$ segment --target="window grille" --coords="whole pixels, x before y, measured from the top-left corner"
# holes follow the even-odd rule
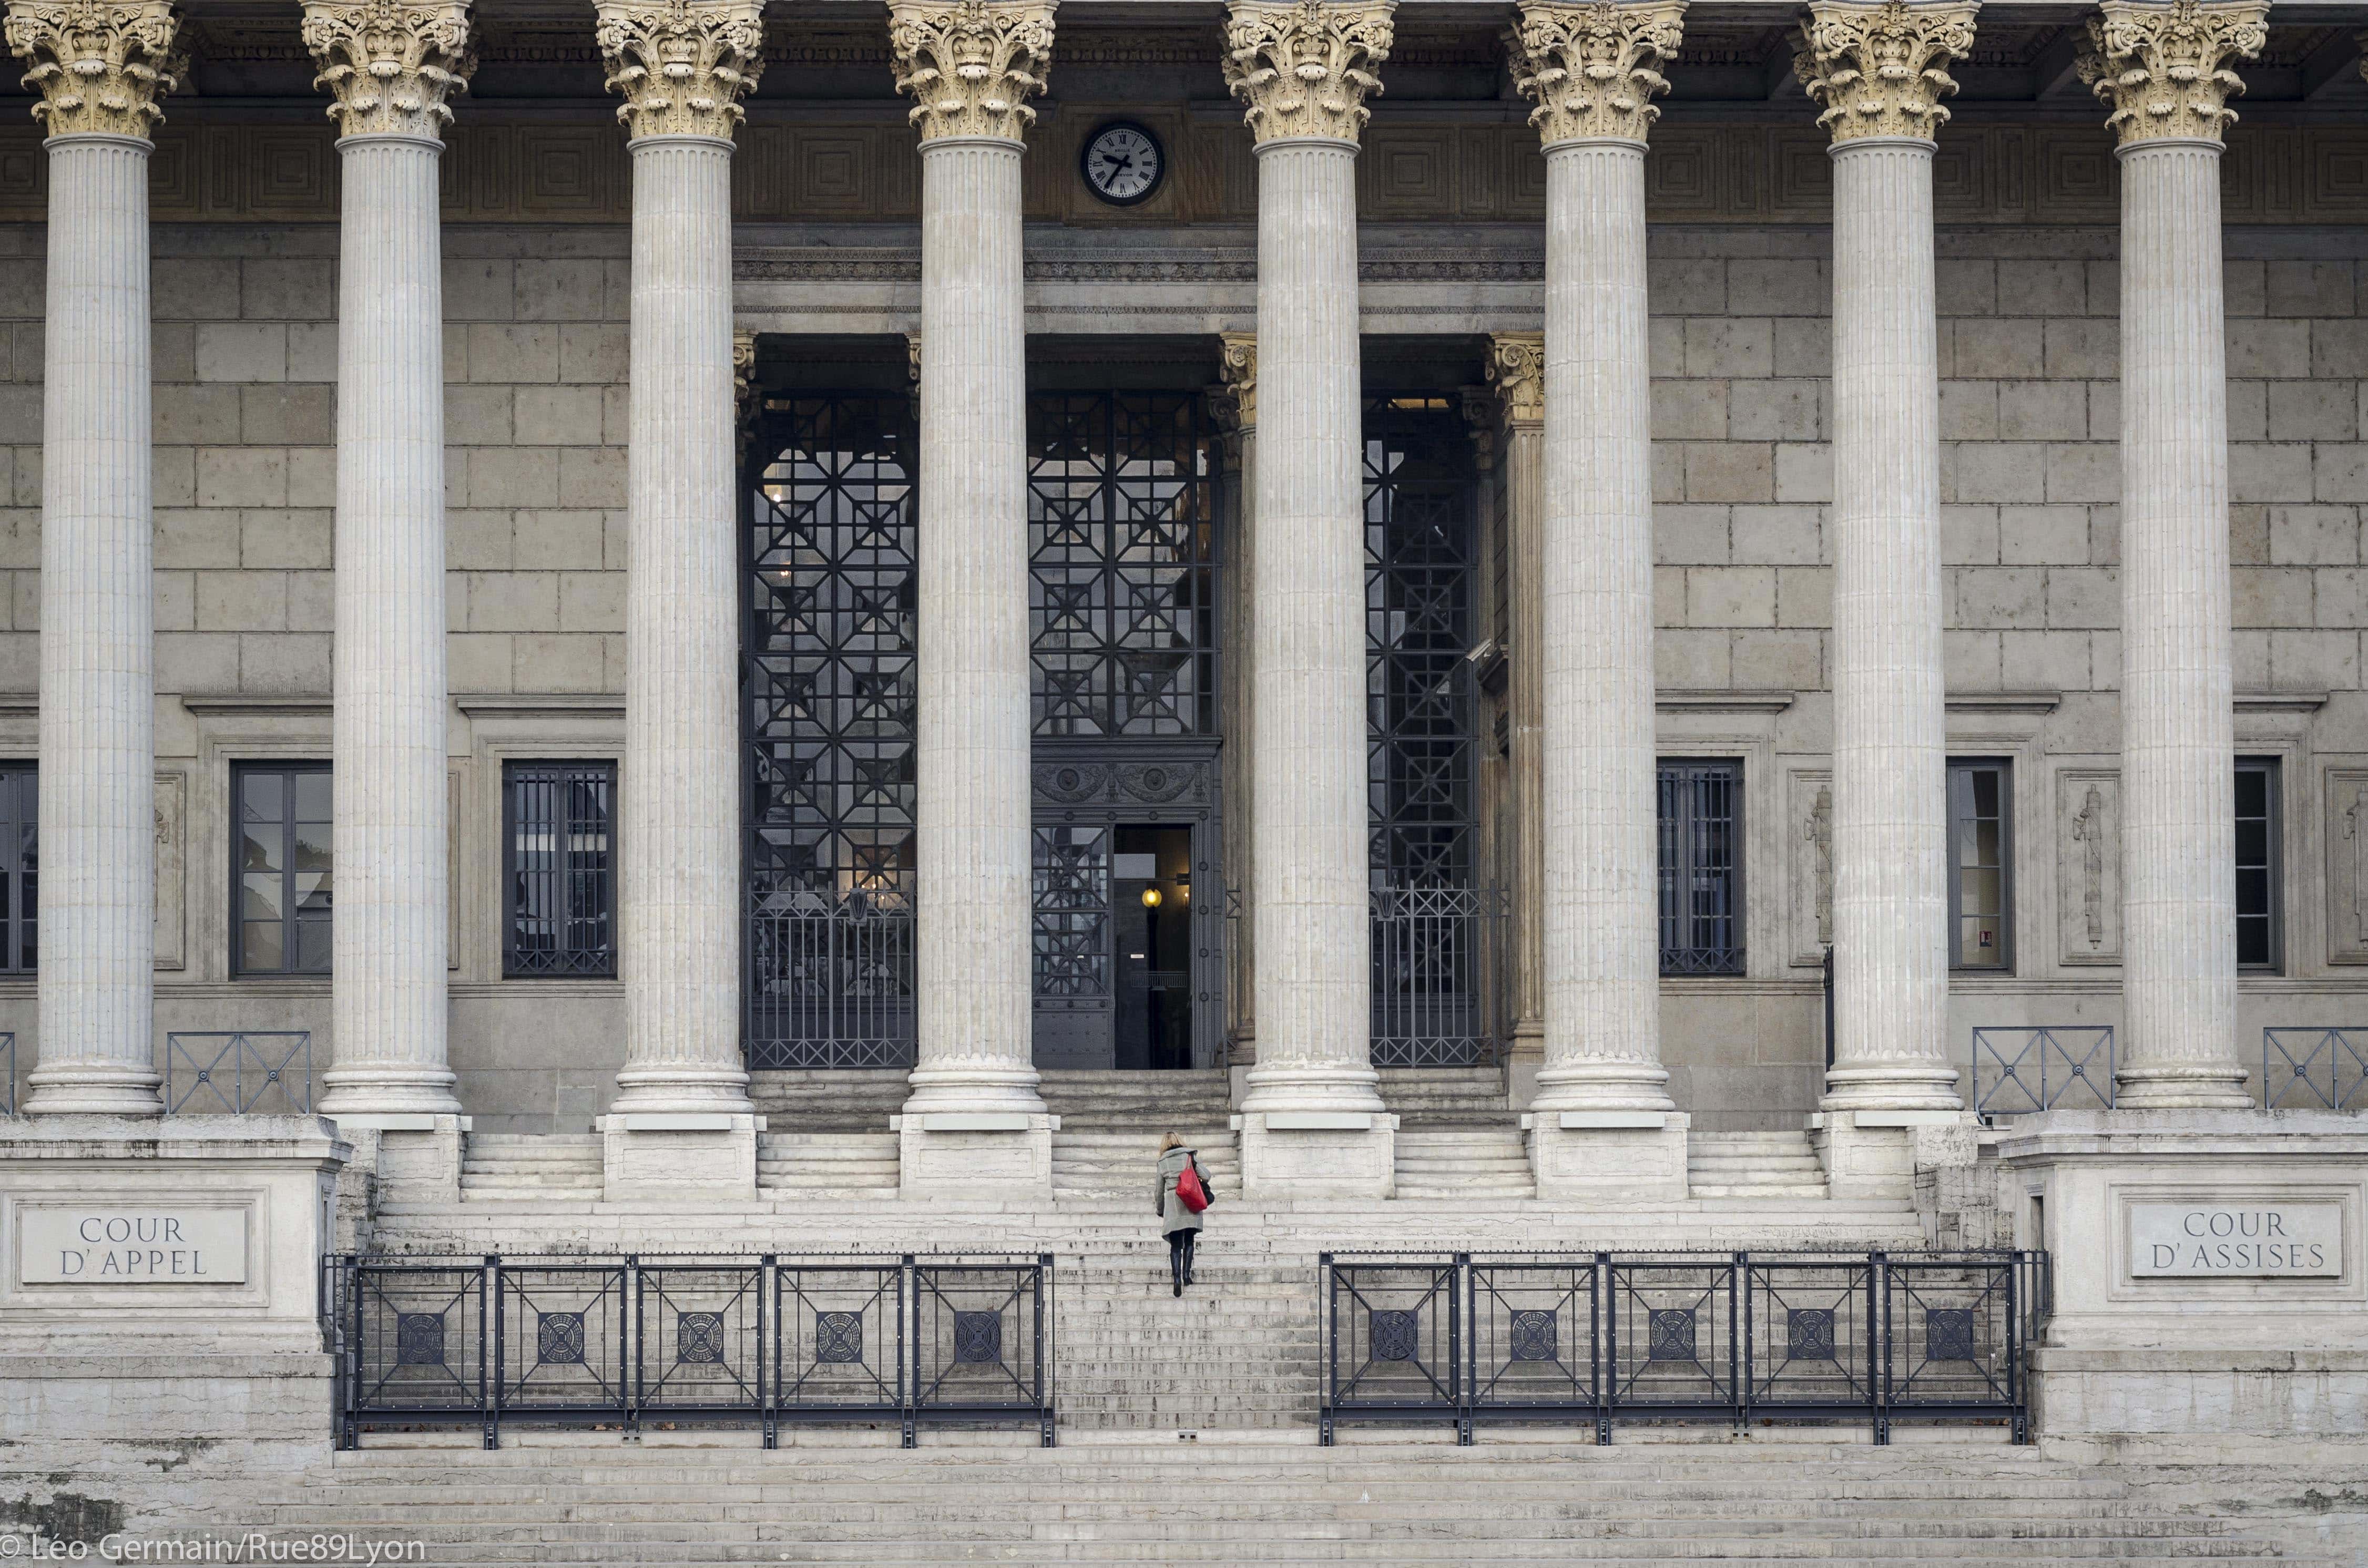
[[[511,762],[505,768],[505,974],[509,977],[611,977],[616,971],[614,938],[615,870],[613,842],[615,766],[609,762]]]
[[[1740,974],[1745,968],[1741,888],[1742,767],[1740,762],[1688,760],[1659,763],[1657,820],[1660,970],[1665,974]]]
[[[2010,768],[2003,759],[1952,759],[1947,764],[1950,845],[1948,867],[1952,967],[1962,971],[2011,971],[2012,899]]]
[[[2275,973],[2282,969],[2282,872],[2279,772],[2276,758],[2237,758],[2235,778],[2235,857],[2237,964],[2241,971]]]
[[[328,763],[237,764],[233,771],[238,830],[233,841],[233,973],[240,977],[326,975],[330,972],[333,894],[332,775]]]
[[[38,947],[38,771],[33,764],[0,765],[0,974],[30,974],[36,972]]]
[[[1215,455],[1201,395],[1102,391],[1041,393],[1029,398],[1030,590],[1034,733],[1049,736],[1213,734],[1216,640],[1213,581]]]

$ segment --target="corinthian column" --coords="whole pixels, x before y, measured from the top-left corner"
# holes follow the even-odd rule
[[[10,0],[5,28],[12,53],[31,62],[24,82],[41,95],[31,112],[45,124],[50,173],[45,348],[39,740],[41,808],[40,1029],[28,1111],[154,1117],[162,1109],[153,1062],[154,773],[148,133],[183,64],[172,50],[177,22],[165,0],[105,5]]]
[[[2241,1108],[2250,1104],[2237,1051],[2228,489],[2219,179],[2226,98],[2242,86],[2226,62],[2257,54],[2265,40],[2263,3],[2167,6],[2107,0],[2089,25],[2079,72],[2112,110],[2122,167],[2122,743],[2123,755],[2124,1016],[2118,1104],[2134,1108]]]
[[[1532,1158],[1542,1195],[1609,1187],[1681,1196],[1685,1182],[1685,1121],[1673,1119],[1659,1052],[1656,777],[1645,187],[1645,137],[1666,83],[1656,68],[1678,49],[1684,6],[1676,3],[1572,5],[1528,3],[1509,41],[1518,88],[1531,99],[1548,165],[1543,540],[1535,567],[1542,580],[1544,1060],[1532,1108]]]
[[[348,1120],[389,1113],[458,1113],[447,1057],[448,831],[443,372],[438,199],[442,126],[472,65],[464,0],[307,0],[302,36],[336,100],[342,168],[336,562],[335,846],[339,886],[333,936],[334,1061],[320,1109]]]
[[[762,28],[758,0],[600,4],[597,37],[628,133],[632,166],[627,716],[622,798],[622,954],[628,1012],[627,1060],[609,1119],[610,1188],[673,1176],[672,1162],[639,1162],[620,1133],[732,1133],[729,1149],[684,1148],[694,1158],[729,1153],[693,1179],[753,1187],[753,1128],[738,1032],[741,938],[737,694],[737,535],[731,252],[731,165],[740,100],[761,68]]]
[[[1824,1105],[1833,1112],[1954,1112],[1960,1105],[1947,1044],[1945,729],[1938,483],[1939,440],[1931,165],[1942,97],[1955,89],[1943,67],[1971,49],[1973,4],[1912,6],[1813,5],[1793,63],[1833,137],[1834,697],[1833,839],[1837,1040]],[[1839,1144],[1828,1142],[1828,1173],[1838,1193],[1858,1182]],[[1828,1119],[1832,1130],[1854,1125],[1847,1116]]]
[[[1226,29],[1224,74],[1253,132],[1258,171],[1258,339],[1260,424],[1254,506],[1259,534],[1252,653],[1261,687],[1252,710],[1253,908],[1258,1058],[1247,1075],[1243,1151],[1246,1188],[1387,1193],[1394,1141],[1370,1062],[1371,989],[1361,423],[1355,181],[1358,139],[1392,40],[1392,5],[1235,0]]]
[[[899,90],[914,97],[923,172],[918,486],[923,508],[917,607],[916,844],[916,1063],[901,1127],[906,1187],[973,1182],[984,1173],[1011,1183],[1050,1184],[1049,1127],[1032,1063],[1031,736],[1021,169],[1031,96],[1042,90],[1053,38],[1051,0],[902,0],[891,6],[890,40]],[[1010,1133],[984,1151],[937,1133]]]

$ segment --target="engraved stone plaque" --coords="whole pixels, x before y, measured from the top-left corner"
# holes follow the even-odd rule
[[[18,1278],[24,1285],[101,1286],[245,1283],[247,1278],[247,1210],[244,1206],[202,1208],[90,1204],[24,1205],[17,1208]]]
[[[2339,1278],[2344,1271],[2343,1204],[2333,1200],[2286,1202],[2244,1201],[2138,1201],[2129,1205],[2130,1271],[2134,1278]]]

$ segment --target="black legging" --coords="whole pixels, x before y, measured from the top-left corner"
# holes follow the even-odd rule
[[[1194,1244],[1198,1231],[1190,1227],[1166,1233],[1171,1250],[1171,1274],[1174,1282],[1179,1285],[1190,1282]]]

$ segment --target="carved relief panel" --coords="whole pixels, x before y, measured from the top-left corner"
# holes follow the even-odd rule
[[[2066,767],[2056,773],[2055,805],[2056,880],[2060,961],[2066,965],[2109,965],[2122,962],[2120,812],[2120,775],[2117,769]]]
[[[1833,862],[1831,774],[1824,769],[1793,769],[1788,774],[1785,824],[1790,892],[1790,915],[1787,939],[1790,963],[1795,966],[1821,966],[1824,948],[1832,940]]]
[[[154,969],[175,971],[186,968],[187,850],[187,774],[174,772],[158,774],[155,778],[154,825]]]
[[[2368,767],[2332,767],[2328,774],[2328,960],[2330,964],[2368,964]]]

